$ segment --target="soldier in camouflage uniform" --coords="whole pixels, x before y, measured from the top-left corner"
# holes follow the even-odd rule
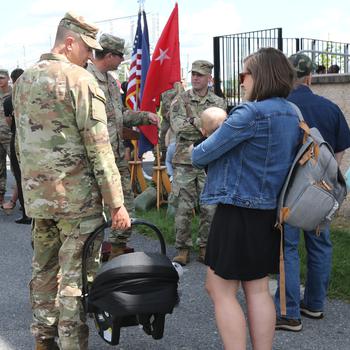
[[[5,114],[4,116],[3,102],[5,98],[11,95],[11,88],[9,85],[9,75],[7,70],[0,69],[0,206],[3,204],[5,192],[6,192],[6,176],[7,172],[6,167],[6,158],[7,154],[10,158],[10,149],[11,131],[6,121]]]
[[[172,89],[170,89],[161,94],[161,107],[160,112],[162,119],[160,131],[159,142],[161,154],[161,162],[165,162],[166,153],[167,149],[165,139],[166,134],[170,127],[170,122],[169,115],[171,103],[178,94],[184,91],[183,84],[179,82],[175,82]]]
[[[189,261],[189,250],[192,246],[191,229],[191,220],[193,209],[197,206],[200,194],[203,188],[205,180],[205,174],[204,170],[200,170],[193,167],[191,163],[191,155],[188,148],[196,141],[202,137],[200,129],[200,114],[209,107],[219,107],[226,110],[226,105],[223,99],[217,96],[212,92],[208,90],[208,83],[211,78],[211,73],[213,66],[210,62],[202,60],[193,61],[191,75],[192,89],[182,93],[175,98],[171,105],[170,112],[170,124],[176,135],[176,147],[173,159],[174,171],[174,178],[172,186],[173,203],[176,209],[175,218],[176,241],[175,245],[178,250],[178,255],[172,260],[184,265]],[[200,248],[200,252],[197,260],[204,263],[205,249],[212,217],[215,209],[213,206],[200,206],[200,224],[198,236],[198,243]]]
[[[34,219],[32,233],[34,248],[32,279],[30,283],[31,300],[34,320],[31,329],[36,341],[36,350],[47,350],[58,349],[55,339],[58,335],[60,350],[88,350],[88,328],[81,301],[82,276],[81,272],[82,248],[89,234],[104,222],[103,205],[110,207],[113,228],[122,229],[130,228],[130,220],[123,203],[123,196],[120,178],[108,136],[107,121],[105,110],[105,97],[92,75],[83,68],[88,60],[92,58],[92,49],[102,49],[96,40],[98,29],[73,13],[67,13],[59,24],[54,46],[50,53],[42,55],[39,62],[25,72],[16,83],[13,95],[25,205],[28,215]]]
[[[89,63],[88,70],[93,74],[106,97],[106,111],[109,135],[112,147],[121,177],[123,191],[124,195],[125,205],[129,213],[134,214],[134,196],[130,184],[130,174],[128,164],[124,157],[125,150],[123,142],[123,126],[128,127],[143,125],[154,124],[158,125],[158,117],[155,113],[137,111],[123,110],[123,108],[120,90],[115,79],[109,71],[116,70],[120,64],[124,59],[125,44],[123,39],[117,37],[109,34],[103,34],[100,39],[99,42],[104,50],[96,52],[96,56],[92,63]],[[110,241],[112,245],[111,257],[119,255],[125,252],[129,252],[132,249],[126,246],[127,241],[131,234],[131,230],[123,231],[118,231],[112,230],[110,234]]]

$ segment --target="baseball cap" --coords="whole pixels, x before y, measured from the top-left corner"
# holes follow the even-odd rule
[[[297,76],[299,78],[309,75],[310,73],[316,69],[316,66],[312,61],[309,56],[306,55],[301,53],[297,53],[292,55],[289,57],[289,60],[296,70]]]
[[[4,69],[0,69],[0,77],[7,77],[8,78],[9,77],[9,73],[8,70]]]
[[[59,25],[64,27],[76,33],[80,34],[81,38],[88,47],[98,50],[102,50],[101,45],[97,42],[96,38],[99,28],[86,21],[84,17],[78,15],[72,12],[67,12],[61,20]]]
[[[192,63],[192,67],[191,71],[194,72],[204,75],[211,74],[213,66],[214,66],[211,62],[204,60],[197,60]]]
[[[125,53],[125,40],[121,38],[114,36],[113,35],[104,33],[105,34],[102,34],[99,40],[99,44],[101,45],[103,49],[107,49],[112,52],[118,54],[124,55]]]

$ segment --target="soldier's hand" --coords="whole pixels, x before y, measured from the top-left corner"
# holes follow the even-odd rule
[[[112,226],[110,226],[114,229],[125,230],[131,226],[131,221],[128,213],[123,204],[122,206],[118,208],[114,208],[110,210],[111,212]]]
[[[157,114],[149,112],[148,113],[148,119],[150,123],[151,124],[156,125],[159,129],[160,125],[160,120]]]

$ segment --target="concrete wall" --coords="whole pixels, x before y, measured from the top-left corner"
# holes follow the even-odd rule
[[[344,114],[349,126],[350,124],[350,74],[327,74],[325,75],[317,75],[313,76],[311,88],[313,92],[329,99],[338,105]],[[350,192],[341,209],[339,214],[345,216],[350,219]],[[343,173],[350,167],[350,149],[348,149],[345,154],[341,166]]]

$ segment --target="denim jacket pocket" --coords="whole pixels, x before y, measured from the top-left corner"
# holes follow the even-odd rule
[[[212,166],[214,167],[209,166],[209,170],[206,183],[206,192],[209,193],[223,194],[227,192],[228,188],[229,176],[229,159],[227,158],[223,158],[225,159],[220,160],[220,166]],[[219,172],[224,175],[223,176],[218,173]]]

